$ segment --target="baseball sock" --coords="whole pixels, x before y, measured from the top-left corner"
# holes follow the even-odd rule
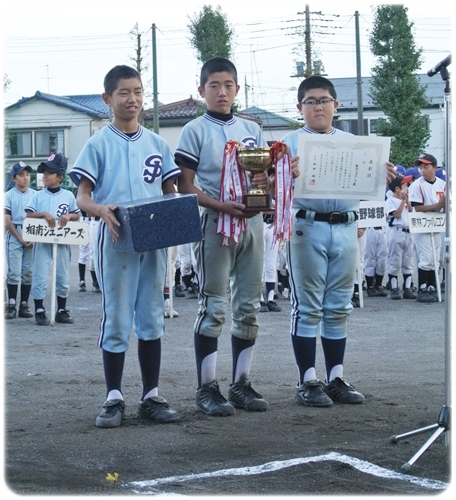
[[[35,311],[36,313],[44,311],[44,307],[43,302],[44,299],[34,299],[35,309]]]
[[[274,301],[275,282],[267,282],[265,283],[266,287],[266,295],[267,301]]]
[[[390,274],[388,275],[390,283],[390,287],[392,290],[398,287],[398,281],[397,276],[395,276]]]
[[[248,378],[250,371],[251,363],[253,355],[253,349],[255,344],[255,340],[241,339],[233,335],[231,337],[233,364],[233,378],[232,382],[235,383],[239,381],[242,375]]]
[[[218,339],[204,336],[194,332],[194,343],[196,362],[197,366],[198,388],[205,384],[213,382],[216,378],[216,363],[218,343]]]
[[[292,343],[299,374],[299,385],[301,385],[305,382],[316,379],[315,365],[316,351],[316,337],[301,337],[296,335],[292,335]]]
[[[408,274],[409,275],[403,274],[403,278],[404,288],[406,289],[411,288],[412,282],[412,275]]]
[[[142,400],[158,395],[158,384],[161,360],[161,338],[155,340],[145,341],[138,338],[138,358],[142,377],[143,389]]]
[[[427,271],[426,271],[422,269],[418,268],[418,277],[419,289],[421,290],[425,290],[427,286],[427,281],[428,277],[427,275]]]
[[[343,365],[346,341],[346,338],[338,339],[330,339],[321,337],[321,340],[324,354],[327,376],[327,381],[330,382],[338,376],[342,378],[343,373],[342,369]],[[336,371],[332,369],[336,367]]]
[[[66,307],[67,298],[57,296],[57,307],[59,312],[62,311],[64,311]]]
[[[374,278],[373,276],[367,276],[366,274],[365,278],[366,282],[368,288],[370,288],[374,286],[373,282]]]
[[[375,277],[375,286],[377,287],[381,287],[382,285],[383,279],[383,275],[380,275],[376,274]]]
[[[84,264],[79,263],[78,265],[79,275],[80,281],[85,281],[85,277],[86,265]]]
[[[8,282],[7,286],[7,290],[8,294],[9,302],[10,305],[14,305],[16,302],[18,287],[18,285],[10,284]]]
[[[31,289],[31,285],[27,285],[23,284],[21,286],[21,303],[25,302],[27,304],[30,296]]]
[[[102,351],[103,363],[107,392],[107,399],[123,399],[121,389],[121,383],[123,372],[125,356],[125,352],[117,353],[110,352],[103,349]],[[119,395],[121,397],[114,397]]]
[[[98,282],[95,271],[90,271],[90,272],[92,279],[93,285],[98,285]]]

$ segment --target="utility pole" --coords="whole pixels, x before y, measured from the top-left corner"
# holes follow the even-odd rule
[[[156,43],[156,25],[152,23],[152,61],[153,83],[153,114],[154,132],[159,133],[159,124],[158,101],[158,93],[157,78]]]
[[[142,64],[141,45],[141,35],[139,32],[137,35],[137,39],[136,60],[136,68],[139,74],[141,75],[142,71],[141,62]],[[140,125],[144,125],[144,109],[141,109],[141,110],[138,116],[138,121]]]
[[[306,4],[305,9],[305,45],[306,61],[306,65],[305,76],[306,78],[312,75],[311,47],[310,23],[310,17],[309,6],[310,5]]]
[[[362,86],[361,67],[360,43],[359,24],[359,12],[355,10],[355,21],[356,43],[356,56],[357,78],[357,97],[358,119],[358,135],[364,135],[363,108]]]
[[[250,88],[251,87],[247,84],[247,80],[245,75],[245,81],[244,85],[245,89],[245,108],[247,109],[249,107],[248,104],[248,91]]]

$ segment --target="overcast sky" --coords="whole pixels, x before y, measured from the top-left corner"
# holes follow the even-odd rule
[[[44,1],[9,0],[2,3],[2,20],[4,71],[12,83],[4,96],[4,107],[24,97],[30,97],[38,91],[61,95],[101,93],[104,75],[116,64],[131,64],[135,54],[136,42],[129,33],[137,23],[142,36],[144,64],[149,67],[142,75],[149,94],[147,105],[152,106],[152,24],[156,25],[158,90],[160,102],[169,103],[197,95],[200,64],[188,40],[188,17],[200,12],[204,5],[220,6],[234,28],[236,45],[234,61],[237,66],[241,88],[238,99],[241,107],[254,105],[294,118],[296,94],[300,79],[296,77],[296,61],[305,61],[304,51],[297,55],[293,51],[304,38],[295,35],[297,29],[304,24],[305,3],[287,0],[269,2],[253,0],[213,1],[136,0],[131,2],[114,0]],[[369,2],[327,2],[309,3],[312,25],[311,30],[315,48],[329,78],[356,77],[355,10],[359,13],[362,76],[368,76],[375,61],[370,54],[368,36],[372,27],[373,11]],[[451,21],[448,3],[433,1],[421,6],[422,2],[405,3],[409,10],[409,20],[415,22],[415,39],[417,46],[424,49],[423,74],[451,53]],[[245,82],[250,88],[246,92]]]

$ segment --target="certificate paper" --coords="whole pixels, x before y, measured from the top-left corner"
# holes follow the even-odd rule
[[[295,179],[294,198],[333,199],[384,200],[386,187],[386,163],[389,159],[391,137],[369,137],[371,136],[301,134],[299,138],[298,149],[300,175]]]

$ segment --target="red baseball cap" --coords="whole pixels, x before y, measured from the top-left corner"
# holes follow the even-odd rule
[[[431,164],[434,166],[437,166],[437,162],[436,158],[432,155],[428,154],[424,154],[419,158],[415,160],[415,166],[418,166],[420,163]]]

